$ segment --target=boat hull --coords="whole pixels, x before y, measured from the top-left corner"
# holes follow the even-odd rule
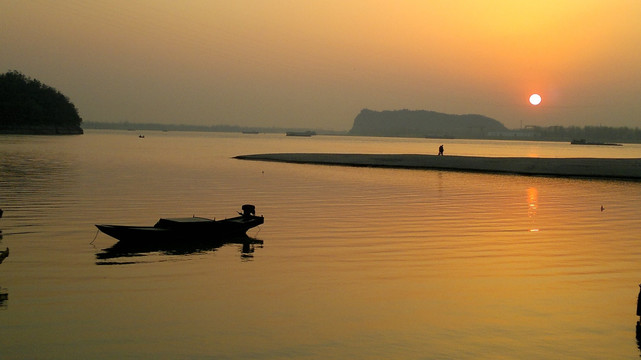
[[[161,219],[155,226],[130,226],[101,224],[95,225],[99,230],[108,235],[122,242],[136,242],[140,243],[151,242],[199,241],[218,240],[225,237],[246,236],[246,232],[250,229],[259,225],[263,224],[265,218],[256,216],[241,216],[223,220],[212,220],[199,218],[187,219]]]

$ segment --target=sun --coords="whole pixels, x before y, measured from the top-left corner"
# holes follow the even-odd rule
[[[533,105],[538,105],[541,103],[542,99],[540,95],[538,94],[532,94],[529,98],[529,102]]]

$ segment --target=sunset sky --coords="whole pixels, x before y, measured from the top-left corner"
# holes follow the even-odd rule
[[[641,1],[626,0],[486,1],[457,0],[437,1],[415,0],[374,1],[240,0],[122,0],[100,1],[74,0],[0,0],[0,73],[15,69],[65,93],[77,107],[84,121],[292,127],[343,130],[351,129],[354,117],[364,108],[375,110],[414,109],[460,114],[474,113],[489,116],[512,128],[528,125],[593,125],[641,127]],[[542,103],[535,107],[527,101],[532,93],[541,94]]]

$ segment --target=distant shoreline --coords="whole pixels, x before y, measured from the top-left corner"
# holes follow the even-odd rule
[[[84,130],[80,127],[76,128],[71,128],[49,127],[43,126],[41,127],[20,127],[4,128],[0,128],[0,135],[59,135],[63,136],[70,135],[80,135],[84,134]]]
[[[364,167],[376,167],[416,169],[515,174],[537,176],[570,177],[616,179],[641,180],[641,158],[626,159],[590,158],[549,158],[445,156],[410,154],[339,154],[317,153],[276,153],[270,154],[240,155],[233,158],[244,160],[269,161],[306,164],[349,166]]]

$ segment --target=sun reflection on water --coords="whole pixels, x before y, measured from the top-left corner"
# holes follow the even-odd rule
[[[532,187],[527,189],[528,214],[529,220],[530,218],[531,223],[529,231],[532,232],[538,232],[539,230],[535,223],[536,214],[538,206],[538,192],[536,188]]]

